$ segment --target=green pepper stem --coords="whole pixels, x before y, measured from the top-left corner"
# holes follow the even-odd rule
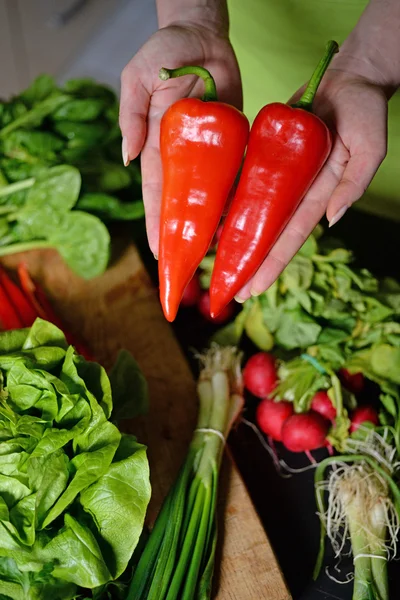
[[[209,71],[202,67],[196,66],[185,66],[174,69],[161,68],[159,72],[159,78],[164,81],[169,79],[187,75],[195,75],[203,79],[205,86],[205,91],[202,100],[205,101],[217,101],[217,94],[215,82]]]
[[[293,108],[301,108],[308,111],[312,111],[312,105],[317,91],[321,81],[335,53],[339,52],[339,47],[337,42],[331,40],[327,44],[324,56],[322,58],[318,64],[304,92],[299,101],[292,105]]]

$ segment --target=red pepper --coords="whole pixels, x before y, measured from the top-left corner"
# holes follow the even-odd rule
[[[35,308],[32,304],[26,297],[17,284],[13,282],[4,269],[0,266],[0,282],[2,301],[0,311],[0,319],[5,329],[13,329],[26,327],[30,327],[36,319],[37,315]],[[4,317],[7,310],[8,318]],[[10,320],[11,314],[14,317]],[[4,301],[7,297],[8,302]]]
[[[160,146],[164,180],[162,194],[159,259],[160,298],[164,313],[168,321],[174,320],[184,291],[210,246],[219,223],[227,199],[241,164],[249,133],[249,123],[244,114],[232,106],[217,101],[215,83],[209,72],[200,67],[183,67],[173,70],[161,69],[159,76],[163,79],[190,74],[201,76],[205,83],[205,94],[202,100],[194,98],[185,98],[177,101],[165,112],[161,121]]]
[[[216,316],[234,297],[256,272],[277,240],[329,156],[332,143],[330,132],[322,120],[311,112],[314,97],[320,82],[338,46],[336,42],[329,42],[325,53],[300,100],[292,106],[281,103],[273,103],[265,106],[258,114],[251,129],[248,148],[238,186],[225,222],[217,250],[210,288],[211,315]]]

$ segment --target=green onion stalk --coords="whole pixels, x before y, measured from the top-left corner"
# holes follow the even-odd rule
[[[127,600],[205,600],[211,597],[213,572],[217,538],[216,513],[219,471],[225,442],[231,428],[241,413],[243,405],[242,382],[240,364],[240,355],[235,347],[219,347],[215,345],[200,359],[202,365],[197,387],[199,402],[198,421],[184,463],[176,480],[164,502],[139,561],[134,571]]]
[[[354,568],[353,600],[390,600],[387,571],[387,563],[396,553],[396,546],[400,525],[400,491],[394,478],[398,465],[395,461],[397,454],[395,449],[387,443],[387,438],[371,428],[364,440],[348,440],[347,454],[326,459],[319,464],[315,472],[316,497],[321,523],[320,551],[314,575],[314,579],[318,576],[323,560],[325,535],[329,538],[338,558],[342,553],[346,540],[350,539]],[[324,479],[326,470],[332,466],[328,478]],[[325,507],[324,496],[328,491],[328,501]]]

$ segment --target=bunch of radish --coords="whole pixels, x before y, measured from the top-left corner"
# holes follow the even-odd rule
[[[256,409],[256,419],[259,429],[272,440],[280,442],[289,450],[293,452],[307,452],[329,445],[327,439],[331,425],[333,424],[336,416],[336,409],[326,391],[322,390],[317,392],[312,399],[310,410],[305,413],[294,414],[293,402],[283,400],[278,402],[270,397],[278,381],[276,358],[267,352],[259,352],[251,357],[247,362],[243,371],[243,378],[246,389],[253,395],[261,399]],[[378,416],[376,410],[370,406],[363,406],[355,409],[351,415],[351,432],[355,431],[361,424],[367,421],[378,425]],[[356,374],[356,378],[346,372],[346,383],[350,383],[347,388],[361,390],[364,383],[363,374]]]

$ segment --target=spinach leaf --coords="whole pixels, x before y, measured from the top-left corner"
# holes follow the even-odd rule
[[[40,210],[50,205],[60,212],[68,212],[76,203],[79,195],[81,184],[81,177],[79,171],[74,167],[66,165],[61,165],[50,168],[45,175],[37,179],[27,195],[25,208],[36,210]]]
[[[15,98],[7,102],[0,102],[0,129],[4,127],[28,112],[25,104],[20,100]]]
[[[71,148],[81,147],[90,148],[103,141],[107,135],[108,129],[107,125],[104,121],[90,122],[56,121],[53,126],[54,130],[60,135],[68,140],[68,147]]]
[[[95,214],[100,217],[103,221],[114,220],[134,220],[142,218],[144,215],[144,208],[142,200],[133,202],[124,202],[113,196],[105,194],[86,193],[81,196],[77,204],[78,209]]]
[[[0,161],[1,166],[7,178],[11,182],[22,182],[27,179],[32,178],[36,178],[46,172],[49,166],[48,164],[42,161],[33,163],[27,163],[16,159],[12,159],[4,157]]]
[[[53,112],[51,116],[54,121],[69,121],[78,122],[91,121],[97,119],[101,114],[106,106],[102,99],[94,98],[87,98],[85,99],[74,99],[67,102]]]
[[[85,279],[89,279],[97,276],[104,272],[107,266],[109,258],[109,249],[110,237],[107,228],[98,218],[93,215],[78,211],[74,211],[70,213],[67,213],[54,229],[48,235],[48,244],[56,248],[69,266],[76,274]]]
[[[116,99],[113,91],[108,87],[97,82],[90,78],[80,78],[78,79],[72,79],[67,81],[64,85],[64,91],[73,95],[84,98],[100,98],[109,103],[114,103]]]
[[[7,157],[30,163],[37,162],[37,158],[47,161],[55,161],[57,153],[64,147],[64,141],[52,133],[45,131],[32,131],[20,129],[10,133],[3,141],[2,146],[2,151]]]
[[[56,91],[56,87],[54,79],[48,75],[44,74],[37,77],[26,90],[23,91],[20,97],[24,103],[30,107],[48,97],[51,93]]]
[[[24,128],[38,127],[42,123],[43,119],[70,99],[67,95],[59,93],[54,93],[36,104],[29,110],[23,113],[0,130],[0,138],[4,139],[8,135],[13,131],[17,129]]]
[[[122,165],[113,163],[100,158],[97,162],[93,162],[90,166],[78,163],[87,190],[92,193],[114,193],[128,187],[132,181],[131,171]]]

